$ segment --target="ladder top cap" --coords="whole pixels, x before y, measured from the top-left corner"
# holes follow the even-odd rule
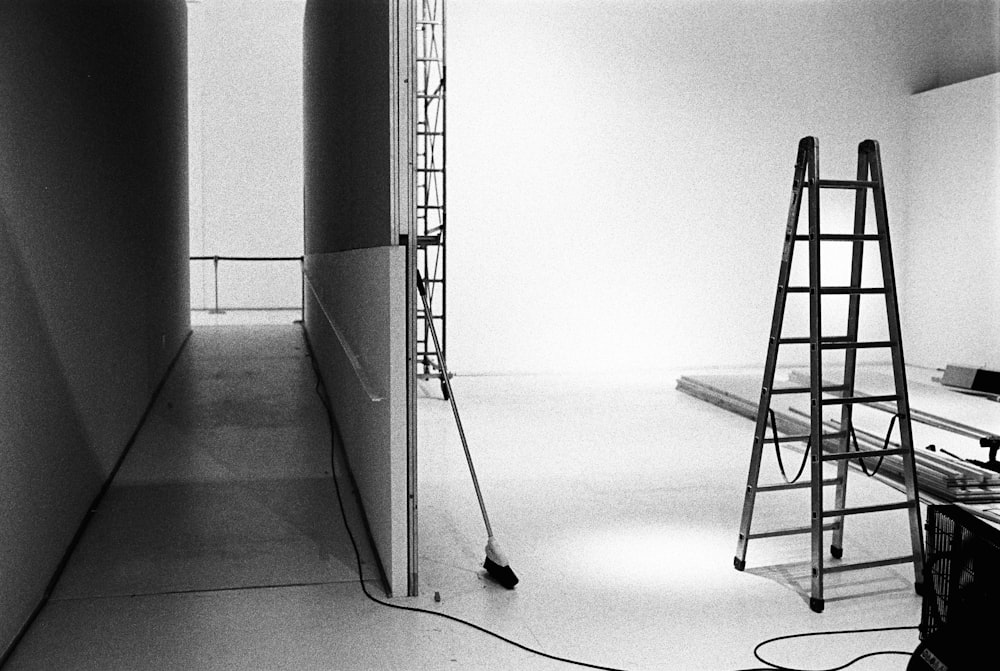
[[[816,136],[806,136],[800,139],[799,148],[814,148],[818,147],[819,141]],[[867,139],[859,143],[859,151],[873,151],[878,149],[878,141],[873,139]]]
[[[799,149],[811,148],[815,148],[818,144],[818,138],[814,136],[806,136],[801,139],[799,145]]]

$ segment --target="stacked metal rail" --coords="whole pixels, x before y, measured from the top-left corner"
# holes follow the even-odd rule
[[[922,497],[929,502],[991,503],[1000,502],[1000,474],[939,451],[920,449],[915,451],[918,480]],[[756,396],[759,392],[759,375],[706,375],[682,376],[676,381],[678,390],[749,419],[755,419],[758,407]],[[776,427],[779,433],[791,435],[803,433],[809,429],[808,405],[802,405],[775,412]],[[967,427],[929,413],[911,408],[911,416],[915,422],[948,431],[960,437],[972,436]],[[902,480],[902,462],[897,456],[886,456],[877,477],[899,487]],[[883,437],[856,428],[858,442],[865,449],[877,449],[883,447]],[[802,382],[804,374],[794,371],[789,376],[790,382]],[[840,429],[838,422],[831,422],[830,429],[835,431]],[[801,446],[788,444],[788,448],[801,452]],[[871,458],[865,463],[872,468],[877,460]],[[897,447],[895,443],[890,443],[889,448]]]

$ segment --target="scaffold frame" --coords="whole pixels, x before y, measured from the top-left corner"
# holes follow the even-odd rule
[[[445,368],[441,364],[447,347],[446,258],[446,121],[445,0],[418,0],[419,8],[416,23],[416,109],[416,201],[417,265],[427,286],[429,311],[417,306],[417,361],[420,379],[440,379],[442,392],[447,399],[447,389],[443,377]],[[435,323],[441,346],[440,353],[433,346],[430,335],[432,319]]]

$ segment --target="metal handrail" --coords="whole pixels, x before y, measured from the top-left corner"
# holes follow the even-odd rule
[[[304,256],[250,256],[202,255],[200,256],[190,256],[189,261],[213,261],[214,271],[214,286],[215,308],[207,310],[211,314],[225,314],[224,310],[220,309],[219,304],[219,294],[218,267],[220,261],[249,261],[253,262],[262,261],[298,261],[300,264],[300,269],[304,269]],[[305,301],[304,296],[305,289],[303,280],[301,293],[302,295],[301,309],[304,310]],[[273,308],[276,309],[292,309],[296,306],[291,306],[288,308]]]

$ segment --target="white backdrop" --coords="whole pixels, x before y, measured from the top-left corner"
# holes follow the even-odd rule
[[[788,1],[722,2],[639,0],[451,0],[448,13],[449,207],[449,362],[460,373],[645,370],[680,366],[763,365],[797,142],[804,135],[819,136],[824,176],[854,177],[858,142],[868,137],[881,141],[891,222],[897,240],[906,234],[907,105],[911,93],[998,69],[997,2]],[[824,221],[850,217],[852,202],[830,196],[824,202]],[[926,281],[918,274],[898,263],[901,281]]]

